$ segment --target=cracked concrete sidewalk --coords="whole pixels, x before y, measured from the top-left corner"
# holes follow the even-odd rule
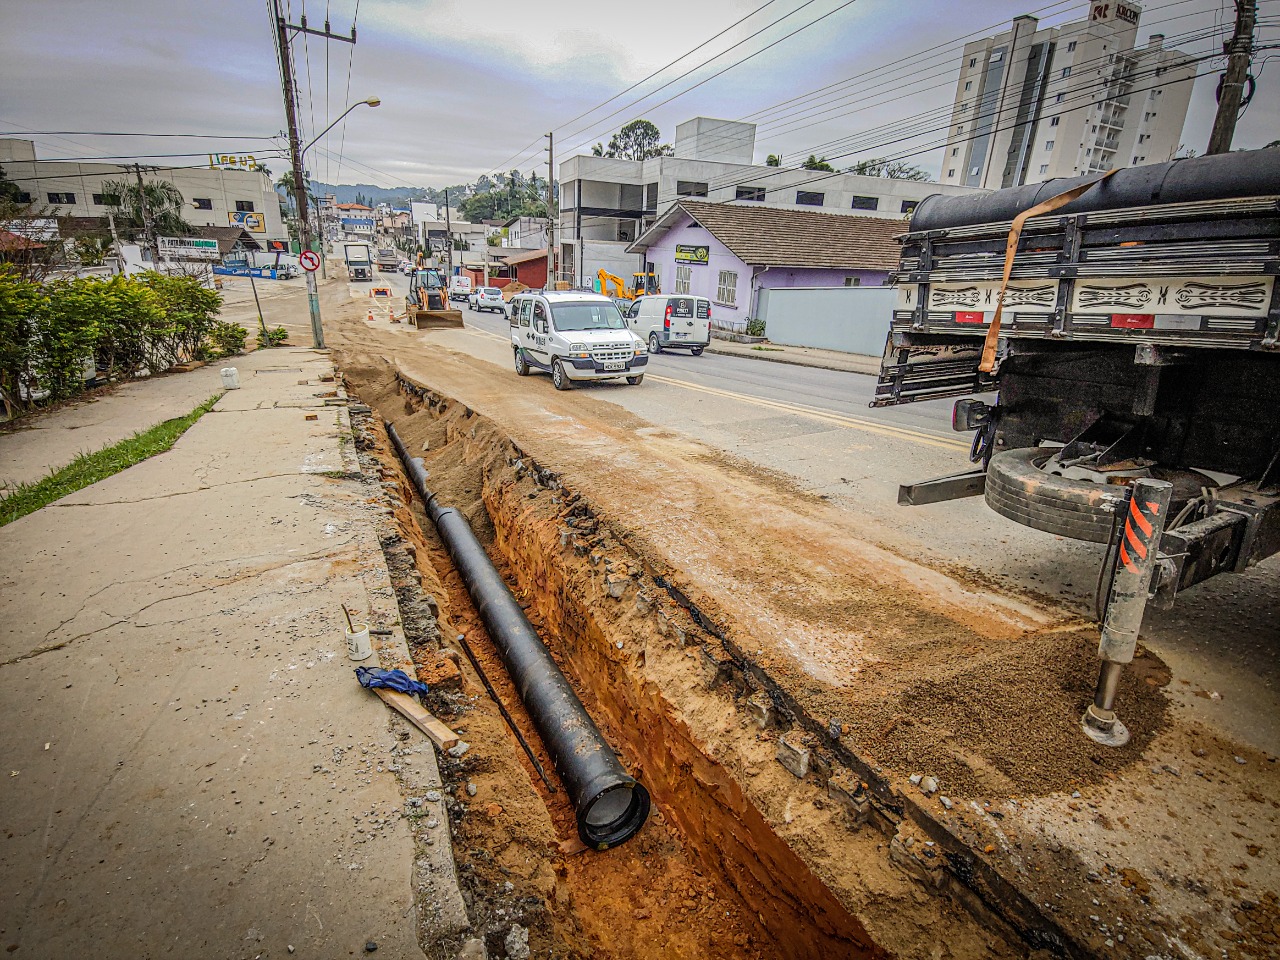
[[[385,956],[420,957],[419,923],[449,937],[466,927],[447,842],[423,847],[404,818],[406,790],[419,796],[440,785],[432,747],[356,683],[345,650],[340,603],[381,627],[399,622],[395,599],[372,523],[381,508],[358,479],[346,407],[327,405],[332,367],[325,354],[305,349],[278,349],[236,358],[242,389],[230,392],[168,451],[0,529],[6,564],[0,576],[0,870],[0,947],[20,957],[281,956],[326,957],[361,953],[371,940]],[[378,650],[383,666],[398,666],[406,654],[398,627]],[[412,812],[448,819],[428,803]],[[214,389],[197,382],[201,400]]]

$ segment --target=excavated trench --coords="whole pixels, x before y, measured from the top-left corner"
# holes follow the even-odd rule
[[[658,569],[590,507],[590,493],[543,468],[491,423],[468,408],[384,369],[345,370],[351,391],[393,424],[413,455],[423,457],[437,499],[461,510],[623,764],[651,793],[654,813],[636,839],[604,853],[588,851],[577,841],[573,809],[554,779],[544,782],[519,747],[458,646],[463,635],[543,767],[554,769],[462,585],[381,429],[371,430],[376,454],[398,500],[394,509],[440,629],[412,646],[420,677],[433,686],[429,705],[472,745],[462,758],[443,757],[454,844],[472,921],[497,957],[511,947],[505,936],[518,919],[536,955],[611,957],[858,957],[939,955],[1002,956],[1023,954],[1026,946],[969,894],[960,907],[937,870],[923,874],[915,858],[902,857],[901,826],[877,803],[859,771],[817,751],[803,754],[818,776],[801,780],[777,761],[804,724],[766,679],[742,668],[716,626],[719,611],[700,609],[681,586],[680,571]]]

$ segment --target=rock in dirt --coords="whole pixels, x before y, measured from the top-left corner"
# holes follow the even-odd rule
[[[472,938],[463,945],[456,957],[456,960],[487,960],[487,953],[483,941],[478,938]]]
[[[530,956],[530,949],[528,945],[528,930],[517,924],[511,927],[504,942],[504,946],[507,956],[511,960],[527,960]]]
[[[470,747],[468,742],[463,741],[459,741],[456,745],[448,749],[447,753],[455,759],[460,758],[469,751]]]
[[[936,792],[939,788],[937,781],[933,776],[926,776],[921,779],[919,786],[920,790],[927,795],[931,795]]]

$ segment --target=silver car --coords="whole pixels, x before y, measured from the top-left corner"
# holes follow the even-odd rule
[[[500,289],[496,287],[478,287],[471,292],[468,297],[469,308],[478,312],[493,311],[506,315],[506,305]]]

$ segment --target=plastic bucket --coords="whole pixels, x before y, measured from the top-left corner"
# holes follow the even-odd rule
[[[224,387],[229,390],[239,388],[238,370],[234,367],[225,367],[220,370],[221,380]]]
[[[345,631],[345,635],[349,659],[356,661],[361,661],[371,657],[372,651],[369,628],[367,624],[354,624],[355,629]]]

